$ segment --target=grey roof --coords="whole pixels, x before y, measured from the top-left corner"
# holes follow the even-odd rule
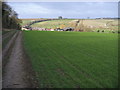
[[[69,29],[75,29],[72,27],[68,27],[64,28],[64,30]]]

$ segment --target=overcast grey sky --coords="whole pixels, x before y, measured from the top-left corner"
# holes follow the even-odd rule
[[[89,18],[105,17],[118,17],[118,3],[116,2],[9,2],[8,4],[19,14],[19,18],[57,18],[59,16],[63,16],[65,18],[84,18],[91,17]]]

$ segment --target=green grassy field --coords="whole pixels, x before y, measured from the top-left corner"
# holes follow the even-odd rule
[[[39,87],[58,88],[108,88],[113,88],[118,87],[118,51],[117,53],[118,47],[118,39],[117,34],[107,33],[100,33],[80,32],[55,32],[35,31],[24,31],[24,44],[26,52],[30,58],[31,62],[32,62],[33,68],[36,73],[37,78],[39,82]]]

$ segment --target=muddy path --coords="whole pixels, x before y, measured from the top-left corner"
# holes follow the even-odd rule
[[[4,71],[3,76],[3,81],[2,88],[34,88],[38,87],[32,84],[37,81],[34,80],[32,69],[30,63],[27,59],[26,57],[23,49],[22,38],[23,34],[22,36],[22,31],[20,31],[19,30],[18,35],[16,39],[10,55],[8,61],[3,70]]]

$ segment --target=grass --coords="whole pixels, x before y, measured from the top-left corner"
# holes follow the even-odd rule
[[[107,33],[100,33],[80,32],[55,32],[35,31],[24,31],[24,44],[26,52],[29,56],[33,66],[33,68],[36,73],[37,78],[39,82],[39,87],[41,87],[46,88],[44,87],[53,88],[102,88],[113,88],[118,87],[118,58],[118,50],[117,52],[118,46],[118,39],[117,34]]]
[[[11,31],[2,31],[2,35],[3,35],[10,32]]]
[[[15,30],[11,31],[6,31],[2,32],[3,36],[5,34],[12,33],[10,34],[9,35],[9,36],[3,40],[2,41],[2,49],[4,49],[10,40],[16,32]]]

